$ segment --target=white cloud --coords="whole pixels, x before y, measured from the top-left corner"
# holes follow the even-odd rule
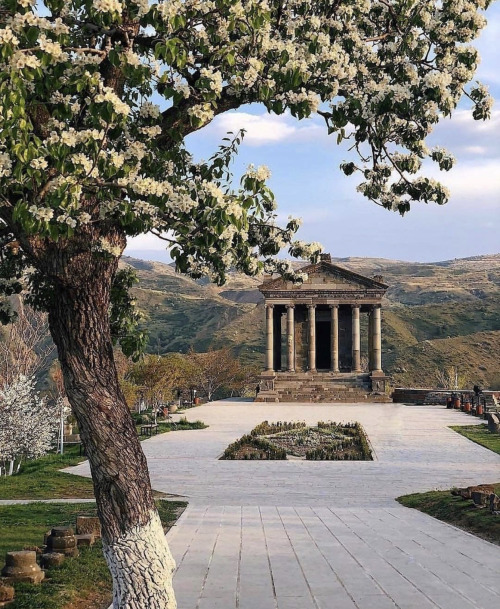
[[[451,189],[451,202],[460,206],[464,204],[468,207],[473,204],[478,208],[484,209],[500,208],[500,162],[492,160],[481,162],[459,162],[449,173],[441,172],[436,168],[428,168],[423,172],[425,176],[433,177]]]
[[[280,143],[287,141],[309,140],[326,135],[326,128],[322,128],[314,119],[306,119],[301,122],[287,114],[278,116],[265,113],[259,114],[252,114],[238,111],[236,112],[229,112],[219,116],[204,130],[204,134],[220,137],[229,132],[236,132],[240,129],[245,129],[245,143],[252,146],[259,146]]]
[[[488,23],[477,42],[473,45],[479,49],[482,60],[477,73],[479,79],[485,82],[496,85],[500,85],[500,73],[498,69],[499,56],[498,51],[498,41],[500,38],[500,9],[498,5],[492,4],[485,13]]]
[[[472,112],[468,110],[457,110],[451,119],[443,119],[429,139],[431,145],[437,144],[445,146],[459,158],[481,160],[496,158],[500,158],[500,110],[493,111],[491,120],[484,121],[477,121],[472,118]]]

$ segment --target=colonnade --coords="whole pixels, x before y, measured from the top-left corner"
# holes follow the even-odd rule
[[[369,371],[374,372],[382,372],[381,349],[381,308],[379,304],[373,305],[364,305],[364,310],[368,309],[368,349]],[[330,371],[337,374],[340,370],[339,365],[339,304],[329,304],[330,312]],[[351,372],[361,372],[361,359],[360,304],[350,304],[352,315],[352,363]],[[317,304],[307,304],[308,342],[307,367],[310,372],[316,372],[316,314]],[[286,304],[286,336],[288,372],[295,372],[295,304]],[[266,371],[270,372],[274,370],[275,329],[274,310],[274,304],[266,304]]]

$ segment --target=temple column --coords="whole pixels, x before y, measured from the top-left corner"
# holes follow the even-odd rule
[[[273,313],[274,309],[274,305],[266,305],[266,371],[274,371],[274,318]]]
[[[339,344],[338,340],[339,336],[338,317],[339,305],[330,305],[331,313],[331,371],[335,373],[339,372]]]
[[[295,335],[294,312],[294,305],[286,305],[287,313],[287,340],[288,368],[288,372],[295,372]]]
[[[360,305],[352,305],[352,372],[360,372],[361,367],[360,364]]]
[[[368,365],[369,371],[373,371],[373,309],[371,309],[368,314],[368,361],[369,359]]]
[[[316,309],[316,305],[308,305],[309,332],[309,371],[316,372],[316,317],[315,313]]]
[[[372,326],[372,357],[373,371],[382,372],[381,345],[381,309],[380,305],[376,305],[373,310],[372,317],[373,315]]]

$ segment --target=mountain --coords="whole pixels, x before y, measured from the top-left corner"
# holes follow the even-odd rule
[[[383,305],[383,356],[384,368],[396,386],[433,386],[438,371],[455,365],[470,383],[500,389],[500,254],[430,263],[412,263],[403,261],[369,258],[333,258],[333,263],[367,276],[381,275],[389,287]],[[244,361],[262,366],[264,359],[264,314],[263,303],[258,287],[263,278],[249,278],[233,272],[225,286],[217,287],[205,281],[195,281],[176,273],[172,265],[124,257],[121,264],[135,267],[140,281],[134,292],[138,307],[145,316],[145,325],[150,333],[149,350],[153,352],[186,351],[192,346],[199,351],[226,345],[232,346]]]

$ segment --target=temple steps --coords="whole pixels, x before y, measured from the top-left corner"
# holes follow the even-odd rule
[[[327,372],[323,373],[294,373],[278,372],[274,378],[273,389],[262,390],[255,401],[262,402],[299,402],[310,403],[333,402],[390,402],[388,395],[371,392],[371,380],[369,374],[342,373],[336,374]]]

